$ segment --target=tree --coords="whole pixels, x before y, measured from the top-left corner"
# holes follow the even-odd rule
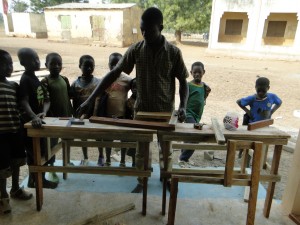
[[[29,7],[29,6],[26,2],[19,0],[12,0],[12,7],[11,7],[14,12],[27,12],[27,10]]]
[[[65,3],[76,2],[82,2],[82,0],[30,0],[31,10],[34,12],[43,12],[45,7],[57,5]]]
[[[212,0],[151,0],[110,0],[115,3],[126,2],[134,2],[144,9],[148,7],[153,6],[157,7],[163,12],[164,18],[164,26],[166,29],[175,30],[176,40],[180,42],[182,32],[207,32],[209,29],[211,13],[212,4]]]

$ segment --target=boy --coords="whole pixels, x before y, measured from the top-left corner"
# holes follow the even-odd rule
[[[96,97],[100,95],[120,76],[121,72],[125,72],[126,74],[130,74],[136,65],[137,99],[135,105],[135,111],[156,112],[168,112],[172,113],[174,109],[175,97],[175,77],[179,82],[179,88],[180,102],[178,110],[178,117],[179,121],[184,121],[185,117],[185,111],[188,93],[188,88],[186,80],[189,74],[184,64],[181,52],[177,47],[169,43],[161,33],[163,29],[163,17],[162,13],[158,8],[150,7],[143,12],[141,19],[140,27],[144,40],[134,44],[129,48],[114,69],[109,72],[100,82],[93,93],[89,97],[77,110],[80,115],[89,109],[92,105]],[[136,156],[136,166],[137,170],[144,170],[144,152],[138,148]],[[139,178],[137,187],[131,192],[138,193],[142,192],[143,187],[141,178]],[[166,169],[171,170],[172,162],[172,152],[169,148],[168,157],[168,166]]]
[[[130,83],[132,79],[127,75],[122,73],[121,74],[117,80],[107,89],[106,90],[107,95],[106,110],[106,117],[121,118],[125,118],[126,106],[127,96],[130,89]],[[112,70],[117,64],[122,57],[123,56],[119,53],[112,53],[109,57],[109,61],[108,65],[110,70]],[[126,166],[125,161],[126,149],[122,148],[121,151],[121,158],[119,166],[121,167],[125,167]],[[110,147],[106,147],[106,165],[109,166],[111,165],[111,161],[110,159],[111,153],[111,149]]]
[[[22,111],[21,119],[23,123],[29,122],[31,119],[32,126],[35,128],[41,128],[43,123],[42,119],[44,118],[50,106],[49,97],[44,91],[38,78],[36,76],[34,72],[40,70],[40,63],[39,58],[37,54],[33,49],[27,48],[23,48],[18,51],[18,56],[20,63],[25,69],[20,81],[20,91]],[[27,136],[27,131],[24,131],[25,142],[25,146],[27,153],[27,165],[33,165],[33,147],[32,138]],[[57,187],[57,183],[52,182],[45,179],[45,173],[43,173],[43,187],[53,189]],[[28,187],[33,188],[35,185],[34,180],[34,176],[30,172],[28,180]],[[44,155],[46,150],[46,140],[44,137],[41,141],[41,154]],[[45,164],[52,164],[54,161],[54,156]]]
[[[211,91],[211,89],[203,82],[202,81],[203,76],[205,73],[204,64],[200,62],[196,62],[192,64],[191,69],[191,75],[192,75],[194,79],[190,82],[188,83],[189,89],[189,94],[186,111],[186,118],[185,122],[188,123],[199,123],[201,119],[206,101],[206,99]],[[183,167],[187,167],[190,165],[194,165],[194,163],[190,161],[189,160],[192,155],[194,152],[194,150],[182,150],[180,155],[179,158],[179,166]]]
[[[57,53],[51,53],[46,56],[46,60],[45,65],[51,74],[41,80],[41,83],[44,89],[48,93],[50,100],[50,109],[46,112],[49,117],[72,117],[72,107],[69,96],[70,86],[68,78],[60,75],[62,68],[62,60],[61,56]],[[58,183],[59,179],[55,172],[50,172],[48,178],[52,181]],[[58,142],[58,138],[51,138],[51,148],[55,146]]]
[[[19,177],[20,167],[26,164],[26,157],[23,139],[20,128],[20,118],[18,100],[18,92],[19,86],[16,82],[8,81],[5,77],[10,77],[13,70],[13,65],[11,57],[9,53],[3,50],[0,50],[0,106],[1,110],[0,125],[0,141],[1,145],[0,158],[0,205],[4,214],[11,212],[11,207],[9,203],[9,196],[6,190],[6,179],[10,176],[12,176],[12,185],[10,193],[11,198],[23,200],[28,200],[32,198],[32,194],[24,190],[24,188],[19,186]]]
[[[80,57],[79,64],[79,68],[81,69],[82,75],[83,76],[80,76],[72,83],[71,88],[71,96],[73,99],[73,107],[74,111],[87,99],[94,90],[98,83],[99,83],[99,79],[93,76],[94,69],[95,65],[94,59],[92,56],[88,55],[84,55]],[[87,149],[86,147],[82,147],[84,158],[81,162],[80,165],[84,165],[84,166],[88,165],[88,156]],[[103,167],[104,163],[103,150],[102,148],[98,148],[99,152],[98,165]],[[86,117],[90,117],[93,110],[91,110],[86,116]],[[75,113],[75,117],[79,117],[79,115]]]
[[[243,98],[237,100],[237,104],[243,109],[248,116],[249,118],[249,123],[256,122],[261,120],[270,119],[273,113],[281,106],[282,102],[282,101],[277,95],[272,93],[267,93],[270,88],[270,82],[268,78],[264,77],[259,77],[256,81],[255,87],[256,91],[256,94]],[[243,121],[243,124],[248,125],[244,123],[246,122],[244,121]],[[250,108],[249,110],[247,107],[248,105]]]

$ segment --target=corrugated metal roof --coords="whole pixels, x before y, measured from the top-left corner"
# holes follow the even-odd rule
[[[136,5],[135,3],[129,3],[111,4],[104,4],[86,3],[66,3],[58,5],[49,7],[45,7],[45,9],[49,10],[54,9],[121,9],[130,8]]]

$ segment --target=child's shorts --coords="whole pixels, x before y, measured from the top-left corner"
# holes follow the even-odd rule
[[[5,178],[9,176],[9,173],[10,167],[19,167],[25,165],[26,161],[26,156],[24,144],[23,139],[21,132],[16,132],[18,133],[8,133],[0,134],[0,147],[1,145],[0,154],[0,178]]]

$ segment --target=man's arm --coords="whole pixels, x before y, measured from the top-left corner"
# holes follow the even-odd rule
[[[80,105],[76,111],[79,118],[80,116],[86,112],[88,112],[90,107],[92,107],[96,97],[101,95],[120,75],[122,71],[116,66],[114,69],[107,73],[104,77],[99,83],[95,89],[85,102],[84,102]]]
[[[189,92],[188,85],[186,79],[184,78],[179,80],[179,89],[180,103],[178,111],[178,117],[179,121],[183,122],[185,120],[186,116],[186,109],[187,103]]]

